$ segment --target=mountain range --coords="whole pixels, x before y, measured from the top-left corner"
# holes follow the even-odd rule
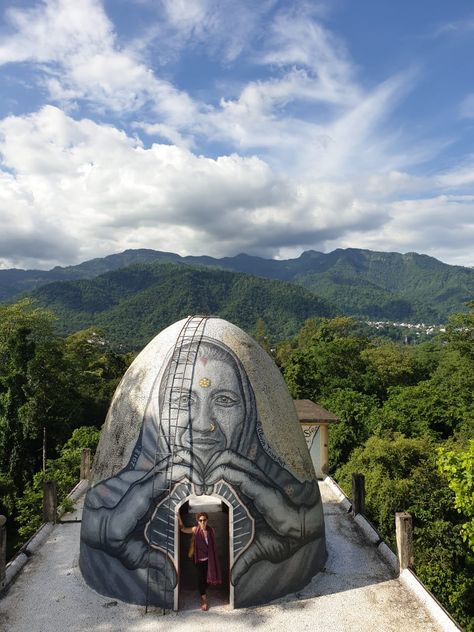
[[[244,254],[219,259],[206,256],[192,256],[182,257],[178,254],[145,249],[130,250],[66,267],[56,267],[48,271],[36,270],[0,270],[0,301],[10,300],[21,293],[29,292],[52,282],[92,279],[106,273],[136,264],[157,264],[172,263],[238,272],[299,285],[326,302],[331,312],[347,314],[363,319],[383,319],[412,322],[442,323],[452,313],[466,310],[465,303],[474,299],[474,269],[446,264],[430,256],[414,253],[400,254],[350,248],[335,250],[327,254],[311,250],[305,252],[298,258],[283,260],[268,259]]]
[[[156,263],[136,264],[100,275],[92,279],[52,282],[32,291],[29,295],[41,305],[50,309],[56,314],[58,333],[65,334],[93,326],[103,329],[114,348],[122,350],[137,350],[144,346],[156,333],[177,320],[196,313],[216,315],[235,323],[247,331],[257,333],[260,319],[261,334],[275,341],[286,339],[296,334],[306,319],[315,316],[331,316],[335,314],[326,302],[303,288],[291,283],[261,278],[246,274],[225,270],[192,267],[187,265]]]

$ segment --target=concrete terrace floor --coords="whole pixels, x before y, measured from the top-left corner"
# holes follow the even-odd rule
[[[186,597],[183,610],[164,615],[156,609],[144,614],[144,607],[131,605],[99,595],[84,583],[78,567],[80,523],[57,524],[47,539],[31,559],[0,601],[0,631],[5,632],[163,632],[167,631],[186,632],[193,630],[209,632],[237,632],[251,629],[256,631],[297,632],[308,630],[315,632],[439,632],[443,629],[432,618],[420,601],[399,581],[373,545],[367,541],[357,525],[339,504],[332,490],[325,482],[320,482],[324,502],[328,551],[329,555],[325,570],[314,577],[303,590],[263,606],[237,610],[232,610],[210,592],[210,611],[200,612],[197,598]],[[81,504],[79,500],[75,513],[63,517],[71,520],[81,517]]]

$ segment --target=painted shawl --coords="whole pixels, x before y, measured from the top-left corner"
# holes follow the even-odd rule
[[[220,584],[222,583],[220,567],[215,544],[215,533],[212,527],[207,527],[208,535],[208,542],[206,546],[204,535],[199,527],[194,530],[195,543],[194,552],[194,563],[198,563],[198,551],[207,548],[208,556],[208,562],[207,583],[213,585]]]

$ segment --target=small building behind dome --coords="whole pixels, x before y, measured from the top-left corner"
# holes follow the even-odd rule
[[[291,396],[273,359],[245,332],[223,319],[195,315],[178,322],[158,334],[135,359],[116,390],[105,422],[94,463],[91,487],[85,501],[81,530],[80,568],[87,583],[99,593],[133,603],[178,609],[191,570],[187,552],[189,536],[179,531],[179,516],[186,525],[195,524],[193,514],[205,507],[215,530],[226,598],[232,607],[255,605],[301,589],[324,565],[327,556],[322,505],[317,479]]]
[[[321,406],[308,399],[294,400],[295,407],[307,444],[315,471],[316,475],[319,479],[323,479],[328,473],[328,456],[329,434],[329,426],[340,421],[338,417]]]

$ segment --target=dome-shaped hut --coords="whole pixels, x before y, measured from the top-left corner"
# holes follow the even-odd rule
[[[178,524],[178,513],[185,523],[202,504],[214,502],[212,518],[221,527],[217,534],[229,602],[236,607],[262,603],[302,588],[325,563],[326,553],[322,505],[317,480],[290,394],[273,360],[242,330],[220,318],[194,316],[170,326],[155,337],[135,359],[116,390],[95,456],[91,488],[86,496],[81,531],[80,567],[87,583],[100,593],[129,602],[177,609],[189,562]]]

